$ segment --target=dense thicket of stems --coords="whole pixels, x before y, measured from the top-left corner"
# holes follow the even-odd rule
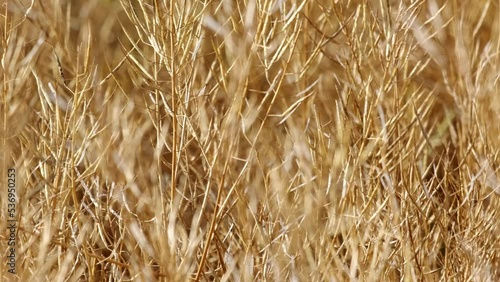
[[[5,263],[0,264],[1,281],[43,281],[378,281],[500,281],[500,57],[500,2],[496,0],[461,1],[457,0],[243,0],[113,0],[64,1],[3,0],[0,9],[0,50],[1,188],[7,187],[5,174],[9,167],[17,170],[17,275],[10,274]],[[0,220],[2,254],[7,252],[6,192],[2,192]]]

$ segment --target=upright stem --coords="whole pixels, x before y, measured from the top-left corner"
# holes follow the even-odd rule
[[[171,198],[172,204],[174,200],[176,180],[177,156],[177,118],[176,95],[176,82],[175,61],[175,35],[176,33],[175,28],[174,5],[174,1],[170,1],[170,47],[171,67],[170,65],[171,73],[171,84],[172,106],[172,113],[173,111],[172,124],[173,132],[172,157],[171,164],[172,162],[171,189]]]

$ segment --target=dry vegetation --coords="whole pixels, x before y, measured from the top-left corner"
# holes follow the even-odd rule
[[[500,0],[461,1],[457,0],[366,1],[320,0],[178,0],[114,0],[62,1],[3,0],[0,7],[1,103],[1,196],[0,235],[2,250],[1,281],[97,281],[500,281],[500,56]],[[17,169],[17,275],[7,273],[6,169]]]

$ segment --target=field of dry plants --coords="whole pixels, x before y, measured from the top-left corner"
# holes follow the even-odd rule
[[[1,0],[0,13],[0,142],[1,178],[0,211],[1,281],[500,281],[500,0],[416,0],[175,0]]]

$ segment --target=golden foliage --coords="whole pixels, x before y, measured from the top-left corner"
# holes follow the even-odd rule
[[[4,262],[0,267],[1,280],[38,281],[306,281],[500,281],[500,172],[500,75],[500,1],[418,0],[404,1],[292,0],[193,0],[47,1],[8,0],[0,5],[1,66],[0,103],[2,176],[10,167],[17,170],[17,275],[10,274]],[[0,223],[3,251],[7,250],[6,193],[2,191]]]

